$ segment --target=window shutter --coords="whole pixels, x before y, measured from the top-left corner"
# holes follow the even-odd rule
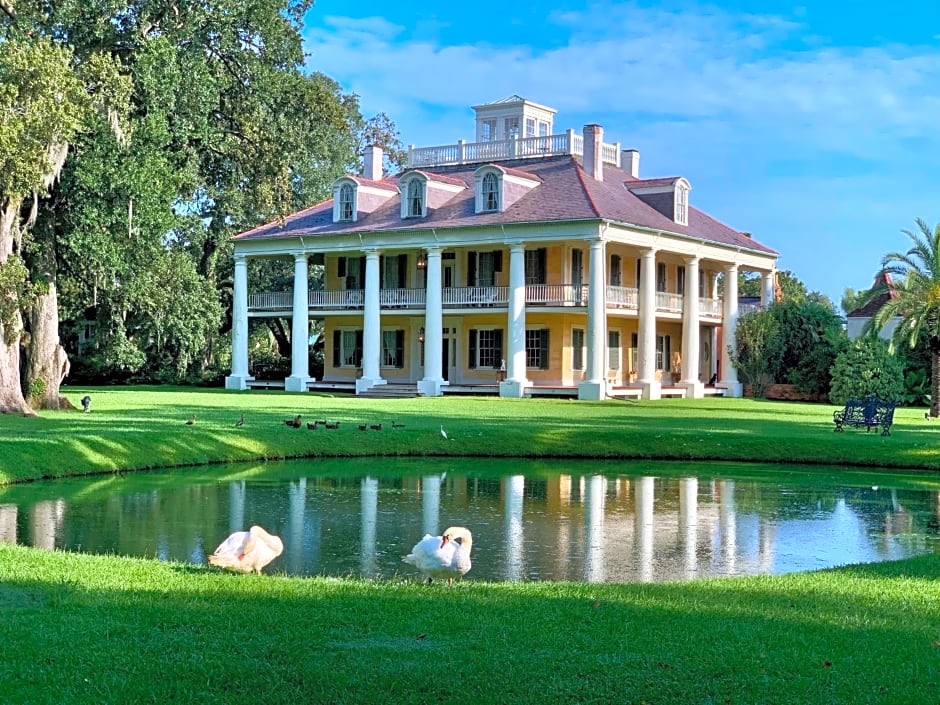
[[[402,254],[398,256],[398,288],[405,288],[407,280],[407,255]]]
[[[540,248],[537,250],[538,264],[538,284],[547,284],[547,279],[546,271],[547,263],[547,248]]]
[[[493,252],[493,266],[494,272],[502,272],[503,254],[502,250],[497,250]]]
[[[332,365],[334,368],[340,366],[341,360],[341,331],[337,330],[333,330],[333,356]]]
[[[346,272],[347,266],[346,268],[347,261],[346,257],[339,257],[337,267],[337,276],[340,278],[344,278],[347,276]]]
[[[671,370],[671,353],[670,336],[666,335],[668,336],[664,336],[664,370]]]
[[[636,333],[631,333],[631,348],[637,348],[638,346],[638,334]]]
[[[357,367],[361,365],[362,357],[363,335],[363,330],[356,330],[356,349],[354,355],[355,363]]]
[[[467,255],[467,286],[476,286],[477,253],[475,251],[469,251]]]
[[[468,345],[469,349],[469,362],[468,367],[474,370],[477,366],[477,329],[469,329],[469,341]]]
[[[366,256],[359,257],[359,284],[358,288],[365,289],[364,284],[366,272]]]
[[[549,329],[540,329],[539,334],[540,338],[539,342],[540,348],[540,369],[549,369]]]
[[[385,255],[380,255],[379,260],[380,285],[380,289],[389,288],[389,282],[387,281],[385,269]],[[364,270],[362,270],[363,274],[364,276]]]
[[[395,355],[395,368],[404,368],[404,337],[405,333],[404,330],[396,330]]]
[[[497,329],[494,336],[495,340],[496,355],[494,361],[494,368],[498,370],[504,357],[503,346],[503,329]]]

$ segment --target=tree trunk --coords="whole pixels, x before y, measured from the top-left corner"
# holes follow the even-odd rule
[[[20,345],[22,330],[22,320],[18,308],[9,315],[0,317],[0,413],[33,413],[26,401],[22,392],[20,372]],[[0,199],[0,267],[6,264],[9,258],[14,255],[14,249],[19,223],[19,208],[21,203],[20,199]],[[0,291],[0,296],[7,298],[12,292]]]
[[[930,385],[931,389],[930,412],[931,417],[936,418],[940,415],[940,340],[930,342],[931,360],[931,378]]]
[[[67,375],[70,367],[68,356],[59,341],[59,323],[57,301],[57,291],[55,283],[50,281],[48,292],[37,297],[30,306],[29,315],[29,325],[31,333],[26,359],[26,391],[30,403],[34,408],[45,409],[74,408],[68,401],[60,397],[60,385]]]

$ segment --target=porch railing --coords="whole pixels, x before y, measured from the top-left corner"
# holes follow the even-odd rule
[[[507,306],[510,288],[503,286],[487,287],[450,287],[442,289],[442,305],[446,308]],[[526,285],[526,304],[537,306],[586,306],[588,299],[588,285],[557,284]],[[350,309],[361,310],[364,304],[364,289],[346,290],[312,291],[308,293],[308,304],[311,309],[334,310]],[[380,290],[380,306],[384,309],[399,308],[420,310],[426,306],[426,289],[399,288]],[[262,292],[250,294],[248,298],[249,310],[258,312],[291,311],[293,304],[293,292]],[[608,286],[606,290],[607,307],[638,310],[638,289],[630,287]],[[665,292],[656,292],[656,307],[658,312],[682,313],[683,295]],[[720,319],[723,315],[723,299],[700,298],[700,315],[709,318]],[[760,309],[759,305],[741,305],[739,313]]]
[[[439,166],[560,155],[583,155],[583,137],[572,130],[562,134],[519,138],[497,141],[469,143],[461,141],[456,144],[425,147],[409,146],[407,167]],[[620,167],[620,143],[603,143],[601,153],[602,161]]]

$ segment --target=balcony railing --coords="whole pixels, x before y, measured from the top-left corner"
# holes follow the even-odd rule
[[[571,130],[562,134],[535,137],[515,138],[509,140],[471,143],[461,141],[456,144],[427,147],[409,147],[407,166],[411,168],[434,166],[442,166],[561,155],[583,155],[583,137]],[[603,143],[601,152],[603,161],[620,167],[620,143]]]
[[[505,286],[481,286],[477,287],[448,287],[442,289],[442,304],[444,308],[507,307],[509,299],[509,288]],[[525,286],[527,306],[560,306],[583,307],[588,305],[588,285],[559,284],[542,284]],[[346,290],[312,291],[308,293],[308,305],[310,309],[325,310],[361,310],[364,306],[365,291],[361,289]],[[397,288],[380,290],[379,297],[381,309],[400,309],[423,310],[426,305],[426,289]],[[293,292],[263,292],[248,295],[249,310],[255,312],[291,312],[293,304]],[[638,310],[638,289],[630,287],[608,286],[606,290],[607,307]],[[678,293],[656,292],[656,312],[681,314],[684,297]],[[699,302],[700,316],[720,320],[723,315],[723,303],[721,299],[700,298]],[[748,307],[742,306],[739,312],[743,313]]]

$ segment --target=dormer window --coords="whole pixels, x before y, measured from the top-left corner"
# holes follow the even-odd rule
[[[688,201],[689,187],[682,179],[675,187],[675,223],[683,225],[688,225]]]
[[[354,208],[355,192],[351,184],[344,184],[340,187],[339,202],[339,211],[337,220],[346,222],[354,220],[355,206]]]
[[[423,182],[418,179],[413,179],[408,182],[406,201],[406,211],[403,217],[423,217],[424,213],[425,191]]]
[[[484,175],[482,182],[482,211],[500,211],[499,201],[500,202],[499,194],[500,188],[498,177],[496,173],[491,172]]]

